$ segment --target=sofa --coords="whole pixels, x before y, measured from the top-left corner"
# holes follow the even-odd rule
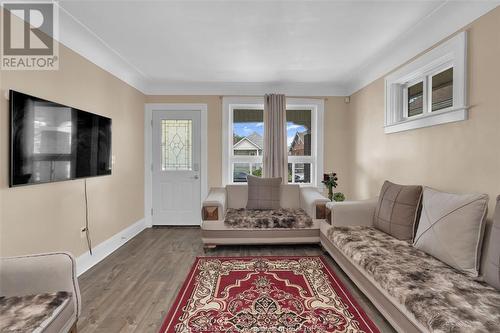
[[[411,242],[400,240],[374,227],[374,216],[379,199],[338,203],[329,203],[327,207],[331,212],[329,221],[320,225],[320,240],[323,247],[357,286],[372,302],[398,332],[500,332],[500,291],[477,278],[473,278],[460,272],[430,255],[414,247]],[[482,270],[490,263],[497,280],[500,274],[498,248],[487,253],[483,250],[481,261]],[[492,239],[492,226],[488,224],[484,234],[484,248],[490,246],[499,246],[498,231],[496,238]],[[500,226],[500,195],[497,201],[495,219],[496,231]]]
[[[81,302],[74,257],[67,252],[52,253],[0,258],[0,332],[13,332],[76,333],[76,323],[81,311]]]
[[[288,184],[279,186],[279,208],[300,209],[297,227],[288,225],[272,214],[281,212],[275,208],[255,212],[250,209],[256,197],[251,186],[235,185],[212,189],[203,204],[202,239],[206,247],[227,244],[282,244],[319,243],[377,308],[398,332],[500,332],[500,196],[498,197],[494,223],[485,223],[489,197],[485,194],[454,194],[416,185],[400,185],[385,181],[378,198],[364,201],[331,202],[322,196],[316,188]],[[301,223],[303,215],[311,217],[310,224]]]
[[[212,188],[202,206],[202,223],[201,227],[202,241],[206,248],[212,248],[218,245],[261,244],[286,244],[319,243],[319,231],[321,223],[326,217],[326,204],[330,201],[322,195],[316,187],[302,187],[297,184],[280,184],[280,208],[293,212],[301,211],[297,214],[305,214],[312,220],[307,226],[301,225],[297,228],[293,225],[283,227],[265,228],[258,225],[248,226],[230,225],[224,222],[229,213],[233,216],[249,215],[250,210],[245,209],[248,199],[248,184],[235,184],[219,188]],[[258,222],[262,220],[258,211],[251,218]],[[276,213],[281,215],[281,211]]]

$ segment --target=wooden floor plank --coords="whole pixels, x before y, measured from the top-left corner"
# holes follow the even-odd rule
[[[212,256],[319,255],[325,254],[318,245],[242,246],[222,246],[205,252],[202,245],[199,228],[153,228],[145,230],[104,260],[82,275],[79,280],[82,297],[82,313],[78,323],[78,333],[122,332],[139,333],[157,333],[170,306],[173,302],[197,256]],[[382,332],[395,332],[369,301],[353,284],[328,255],[327,257],[331,268]]]

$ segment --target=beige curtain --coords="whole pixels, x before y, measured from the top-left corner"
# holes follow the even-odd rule
[[[269,94],[264,96],[264,142],[263,165],[263,177],[282,177],[283,183],[286,183],[288,174],[287,158],[286,111],[286,100],[285,95],[279,94]]]

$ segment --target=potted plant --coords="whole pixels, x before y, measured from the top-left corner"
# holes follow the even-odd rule
[[[339,192],[335,192],[334,194],[333,192],[333,201],[340,202],[344,201],[345,199],[345,195],[343,193]]]

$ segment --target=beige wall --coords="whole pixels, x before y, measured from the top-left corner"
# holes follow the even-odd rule
[[[341,179],[339,190],[344,190],[342,185],[348,183],[342,178],[347,177],[350,169],[347,164],[349,159],[342,157],[349,153],[348,144],[344,141],[348,140],[348,129],[344,124],[348,117],[346,104],[343,97],[325,97],[325,154],[324,165],[325,171],[330,171],[334,170],[338,172]],[[208,186],[211,187],[221,186],[222,182],[222,98],[221,96],[146,96],[146,103],[203,103],[208,105]],[[346,187],[344,191],[349,191]]]
[[[353,198],[360,199],[376,196],[384,180],[387,179],[406,184],[422,184],[446,191],[467,192],[482,192],[490,194],[490,217],[493,212],[493,200],[500,192],[500,84],[500,7],[480,18],[465,29],[468,33],[468,50],[469,102],[470,107],[469,120],[465,121],[392,134],[384,134],[384,80],[381,78],[354,94],[351,99],[348,122],[352,132],[352,180],[349,186],[352,191]]]
[[[66,250],[78,256],[87,250],[85,239],[81,239],[79,228],[85,225],[84,186],[83,180],[78,180],[13,188],[8,188],[8,123],[8,101],[5,96],[9,88],[53,101],[72,106],[91,112],[111,117],[113,122],[113,154],[116,159],[112,175],[88,179],[88,188],[91,232],[93,244],[96,245],[143,218],[144,214],[144,147],[144,95],[85,59],[64,47],[60,47],[60,69],[56,71],[1,71],[0,79],[0,255],[5,256],[49,251]]]
[[[68,49],[61,47],[61,70],[53,72],[1,72],[0,81],[2,93],[0,97],[1,112],[0,149],[1,156],[8,156],[8,103],[3,92],[13,89],[76,107],[113,118],[113,154],[116,158],[112,176],[88,179],[89,200],[92,238],[94,246],[107,239],[143,217],[144,208],[143,203],[144,143],[143,118],[144,110],[143,103],[203,103],[208,105],[208,187],[221,186],[222,100],[221,96],[145,96]],[[8,158],[1,160],[0,201],[0,251],[3,256],[47,251],[64,250],[80,255],[87,250],[85,240],[80,237],[79,229],[84,223],[83,180],[78,180],[8,189]],[[325,171],[337,171],[341,180],[339,190],[349,193],[347,186],[350,168],[346,156],[349,152],[349,130],[344,124],[348,116],[347,107],[342,97],[326,97],[325,102],[325,154],[324,165]]]
[[[333,191],[338,192],[343,192],[349,199],[353,194],[351,187],[349,186],[352,182],[353,175],[351,166],[352,156],[352,134],[349,125],[349,115],[348,104],[345,104],[344,97],[327,97],[325,101],[324,132],[324,172],[336,172],[339,179],[338,184],[340,185]]]

